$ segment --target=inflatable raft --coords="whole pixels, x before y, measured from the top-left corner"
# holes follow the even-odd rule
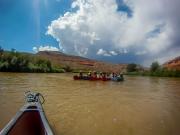
[[[125,79],[120,77],[107,78],[103,77],[103,78],[92,77],[86,76],[78,76],[76,75],[72,77],[74,78],[72,79],[77,80],[84,80],[97,81],[101,80],[102,81],[116,81],[117,82],[122,81]]]
[[[99,78],[95,77],[83,76],[78,76],[76,75],[72,77],[74,78],[72,79],[77,80],[84,80],[97,81],[99,80],[104,81],[110,81],[112,79],[108,78]]]
[[[124,78],[122,77],[114,77],[110,79],[113,81],[117,81],[115,82],[124,81]]]

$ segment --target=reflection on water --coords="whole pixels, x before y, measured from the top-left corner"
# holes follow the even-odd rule
[[[180,135],[180,79],[174,78],[163,78],[141,77],[125,77],[127,81],[121,82],[116,82],[74,81],[72,78],[72,74],[36,74],[14,73],[0,73],[0,128],[1,130],[24,103],[23,93],[27,90],[32,90],[40,92],[45,96],[46,101],[44,105],[43,105],[49,121],[54,131],[58,135]]]

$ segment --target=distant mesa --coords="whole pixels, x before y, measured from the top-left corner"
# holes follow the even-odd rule
[[[62,67],[64,66],[68,66],[74,69],[88,70],[95,71],[112,72],[122,72],[126,70],[127,64],[115,64],[99,61],[86,58],[79,56],[75,56],[66,54],[61,52],[55,51],[41,51],[36,54],[36,55],[46,58],[57,65]]]
[[[170,70],[180,70],[180,56],[177,57],[163,64],[163,68],[164,67]]]

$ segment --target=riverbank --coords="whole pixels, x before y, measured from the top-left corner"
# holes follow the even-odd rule
[[[138,72],[129,72],[125,73],[125,75],[138,76],[147,76],[162,77],[180,77],[180,71],[178,70],[169,70],[163,69],[165,70],[159,70],[154,72],[150,71]]]
[[[108,70],[108,66],[105,69],[103,65],[99,66],[99,67],[95,65],[93,67],[92,64],[89,68],[89,65],[82,68],[83,67],[74,66],[74,64],[69,62],[68,62],[67,66],[64,62],[64,65],[57,62],[59,61],[63,62],[71,60],[69,59],[70,57],[72,61],[73,56],[66,56],[68,58],[58,59],[55,61],[56,57],[57,58],[63,57],[61,55],[65,56],[64,54],[49,53],[45,52],[52,57],[48,57],[43,53],[40,55],[33,54],[29,53],[25,53],[13,51],[4,51],[0,53],[0,72],[12,72],[33,73],[64,73],[68,72],[75,73],[84,72],[82,73],[87,73],[91,71],[103,72],[112,73],[112,72],[119,73],[123,73],[127,75],[149,76],[166,77],[180,77],[180,70],[172,70],[162,67],[156,63],[152,63],[151,69],[146,70],[142,67],[140,65],[134,64],[127,64],[129,65],[123,67],[119,66],[115,71],[111,70],[110,71],[110,69],[114,69],[112,64]],[[76,65],[77,64],[78,66],[78,61],[80,60],[81,62],[82,58],[75,61],[77,61]],[[83,63],[82,62],[79,64],[81,65]],[[55,56],[53,55],[56,54]]]
[[[8,52],[10,51],[4,51],[0,56],[0,72],[16,72],[39,73],[62,73],[66,72],[66,68],[63,68],[59,66],[57,66],[51,63],[51,61],[41,57],[36,56],[32,54],[26,53],[12,52],[14,51]]]
[[[135,63],[128,64],[127,69],[126,71],[128,71],[124,74],[128,75],[145,76],[149,76],[164,77],[180,77],[180,71],[178,67],[178,65],[174,68],[170,67],[172,68],[168,68],[167,66],[161,65],[156,61],[154,62],[152,62],[151,66],[149,68],[145,68],[140,65],[134,64]]]
[[[111,72],[119,72],[125,70],[127,66],[127,64],[123,64],[119,63],[115,64],[113,63],[100,61],[83,57],[79,56],[71,55],[61,52],[57,51],[41,51],[34,54],[30,53],[22,52],[17,52],[13,50],[9,51],[5,51],[1,49],[0,52],[0,71],[7,72],[5,71],[12,72],[46,72],[44,73],[51,72],[79,72],[80,70],[87,71]]]

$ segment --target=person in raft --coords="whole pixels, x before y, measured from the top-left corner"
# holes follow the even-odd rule
[[[88,77],[91,78],[92,76],[91,70],[88,74]]]
[[[102,79],[106,79],[106,74],[107,73],[103,72],[102,77]]]
[[[102,79],[103,75],[101,71],[99,74],[99,77],[98,78]]]
[[[81,79],[83,78],[83,74],[81,70],[79,73],[80,80]]]
[[[114,73],[115,72],[111,73],[111,78],[113,78],[117,75]]]
[[[97,78],[97,72],[94,71],[92,76],[93,78]]]

